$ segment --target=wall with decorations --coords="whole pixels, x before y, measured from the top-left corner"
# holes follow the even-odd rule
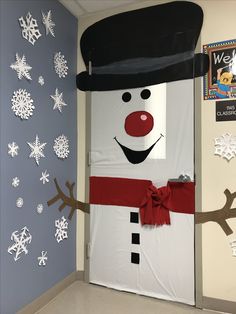
[[[77,49],[77,19],[56,0],[44,1],[31,0],[21,1],[0,1],[0,45],[1,49],[0,120],[1,175],[0,216],[0,267],[1,287],[0,312],[6,314],[15,313],[64,278],[76,270],[76,224],[75,217],[69,220],[70,208],[66,207],[61,213],[58,209],[62,202],[61,197],[62,193],[69,194],[69,189],[76,188],[70,185],[65,186],[66,180],[76,183],[77,157],[76,88],[75,84]],[[61,192],[60,196],[52,201],[49,207],[47,202],[58,194],[53,178],[56,178]]]

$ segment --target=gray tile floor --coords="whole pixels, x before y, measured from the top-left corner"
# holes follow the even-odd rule
[[[46,306],[35,314],[212,314],[217,312],[207,311],[202,311],[190,306],[172,302],[168,302],[124,292],[120,292],[107,288],[89,284],[79,281],[77,281],[70,286],[61,293]]]

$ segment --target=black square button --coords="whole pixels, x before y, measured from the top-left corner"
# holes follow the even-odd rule
[[[132,244],[140,244],[140,234],[138,233],[132,233]]]
[[[130,223],[139,223],[139,213],[137,212],[130,212]]]
[[[138,264],[139,264],[140,260],[140,256],[139,253],[136,253],[132,252],[131,255],[131,263]]]

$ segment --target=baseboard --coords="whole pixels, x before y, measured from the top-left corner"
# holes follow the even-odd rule
[[[61,292],[66,288],[72,284],[74,282],[78,280],[83,280],[84,276],[84,272],[82,271],[77,271],[72,273],[54,286],[48,290],[32,302],[24,307],[24,308],[17,312],[17,314],[33,314],[38,311],[47,304]]]
[[[236,302],[229,301],[225,300],[212,298],[208,297],[203,297],[202,300],[203,301],[202,308],[205,309],[213,310],[227,313],[236,314]]]

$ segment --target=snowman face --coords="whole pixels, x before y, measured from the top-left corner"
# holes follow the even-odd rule
[[[164,159],[166,155],[166,83],[147,87],[125,90],[101,92],[92,92],[92,138],[94,151],[92,153],[93,162],[101,163],[109,161],[128,162],[134,164],[138,164],[150,159]]]

